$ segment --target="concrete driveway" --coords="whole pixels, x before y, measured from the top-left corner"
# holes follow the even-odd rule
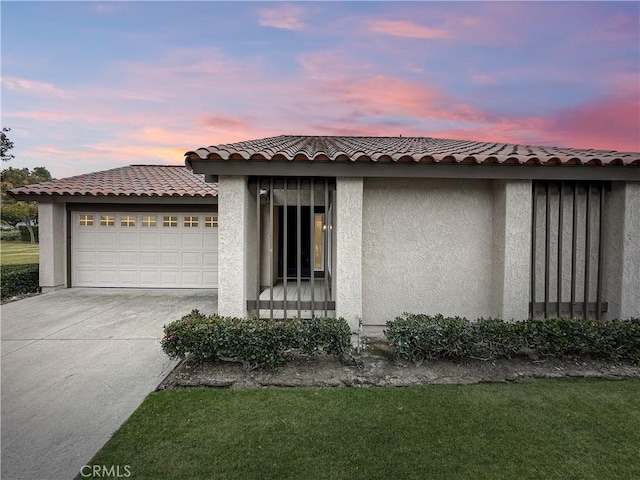
[[[149,394],[175,366],[161,350],[162,326],[197,308],[207,314],[216,312],[217,292],[211,290],[66,289],[3,305],[1,309],[1,445],[2,453],[1,476],[3,480],[72,479]]]

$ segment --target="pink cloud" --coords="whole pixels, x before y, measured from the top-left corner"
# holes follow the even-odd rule
[[[23,91],[31,94],[53,96],[61,98],[72,98],[73,96],[68,92],[62,89],[61,89],[50,83],[31,80],[23,78],[3,76],[0,80],[5,87],[9,89]]]
[[[63,121],[70,120],[72,117],[66,114],[54,112],[34,111],[27,111],[25,112],[10,112],[4,116],[10,118],[18,118],[35,120],[42,121]]]
[[[550,135],[562,140],[564,144],[585,148],[606,149],[640,152],[640,103],[638,95],[607,98],[560,112],[552,118],[547,120],[548,124],[547,129]]]
[[[266,27],[270,27],[289,30],[302,30],[306,25],[302,19],[305,12],[300,6],[291,4],[283,4],[273,8],[267,8],[259,10],[259,25]]]
[[[376,20],[369,23],[369,27],[370,31],[396,37],[427,39],[439,39],[450,38],[450,33],[446,29],[440,28],[434,28],[407,21],[402,21]]]

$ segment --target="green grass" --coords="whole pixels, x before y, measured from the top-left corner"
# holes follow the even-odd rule
[[[0,244],[0,265],[13,265],[38,263],[39,259],[39,245],[37,244],[33,245],[29,243],[13,241],[6,242],[2,241]]]
[[[92,465],[129,465],[132,479],[439,479],[640,479],[640,381],[567,380],[518,382],[520,383],[413,387],[409,388],[263,389],[226,390],[218,389],[198,389],[157,392],[150,395],[93,460]]]

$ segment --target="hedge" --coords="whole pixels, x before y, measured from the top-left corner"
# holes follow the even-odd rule
[[[441,315],[436,316],[405,314],[386,324],[385,336],[394,346],[396,357],[416,362],[428,359],[447,358],[453,359],[472,358],[490,359],[495,358],[510,358],[536,351],[540,356],[561,357],[583,357],[640,363],[640,317],[626,320],[599,321],[567,318],[535,319],[513,322],[490,318],[472,321],[459,317],[448,318]]]
[[[30,242],[31,238],[28,227],[23,225],[22,225],[18,227],[20,235],[20,240],[24,242]],[[39,241],[39,227],[37,226],[32,226],[31,228],[33,229],[35,242],[38,243]]]
[[[39,286],[39,264],[24,264],[22,265],[4,265],[0,266],[1,285],[1,297],[2,299],[22,294],[38,292]]]
[[[188,357],[198,361],[228,360],[241,362],[247,369],[262,368],[273,368],[284,365],[292,359],[294,351],[310,355],[323,352],[336,356],[346,354],[350,348],[350,328],[344,319],[323,318],[274,320],[246,319],[205,315],[194,309],[190,314],[165,326],[162,342],[162,349],[169,357],[183,359]]]

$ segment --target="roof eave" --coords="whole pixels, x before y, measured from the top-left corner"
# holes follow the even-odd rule
[[[402,178],[406,177],[437,178],[460,178],[525,180],[530,179],[563,180],[593,180],[640,181],[640,167],[615,165],[606,166],[588,165],[529,165],[507,164],[422,163],[412,162],[405,163],[331,162],[299,162],[291,161],[285,162],[263,161],[213,161],[190,156],[185,164],[195,173],[218,176],[230,175],[253,176],[308,176]]]

